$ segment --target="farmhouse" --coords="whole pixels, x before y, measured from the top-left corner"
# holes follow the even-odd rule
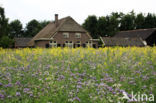
[[[116,33],[114,37],[117,38],[130,38],[128,39],[133,38],[141,38],[144,42],[145,43],[146,41],[147,45],[152,46],[156,44],[156,28],[152,28],[150,29],[141,29],[135,30],[123,31],[117,33],[117,35]]]
[[[59,21],[58,16],[58,14],[55,14],[55,21],[51,22],[44,28],[34,37],[33,38],[28,44],[29,46],[34,47],[43,47],[47,48],[52,47],[85,47],[90,46],[96,48],[98,47],[98,40],[94,40],[87,31],[80,26],[73,18],[69,16],[61,19]]]
[[[69,47],[73,48],[78,47],[91,47],[98,48],[99,45],[98,44],[99,40],[102,40],[101,41],[105,47],[108,46],[137,46],[142,47],[147,45],[152,46],[154,46],[156,43],[156,28],[146,29],[142,29],[125,31],[121,31],[117,33],[116,33],[114,37],[100,37],[100,39],[95,39],[92,38],[89,33],[76,22],[73,18],[69,16],[61,19],[58,19],[58,14],[55,14],[55,20],[51,22],[46,26],[38,33],[32,39],[30,38],[15,38],[15,47],[22,47],[20,48],[27,47],[41,47],[45,48],[54,47]]]

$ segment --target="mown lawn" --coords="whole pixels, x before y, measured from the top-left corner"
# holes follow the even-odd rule
[[[132,102],[132,92],[136,95],[136,99],[142,103],[144,101],[147,103],[151,102],[149,100],[156,99],[156,47],[151,48],[151,47],[142,48],[132,47],[123,48],[119,47],[113,48],[103,48],[98,49],[86,48],[78,48],[74,49],[64,48],[43,49],[39,48],[33,49],[25,48],[27,49],[0,49],[0,103],[19,103],[17,102],[24,103],[68,103],[72,102],[77,103],[116,103],[121,103],[134,102],[134,99]],[[147,101],[145,95],[143,100],[138,98],[143,96],[140,94],[147,94]],[[126,94],[130,100],[123,98]],[[155,97],[151,98],[153,94]]]

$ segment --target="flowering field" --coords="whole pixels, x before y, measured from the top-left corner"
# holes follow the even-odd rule
[[[111,102],[116,103],[125,103],[133,101],[145,101],[147,103],[151,100],[156,99],[152,95],[156,96],[156,47],[151,48],[149,47],[144,48],[130,47],[124,48],[118,47],[113,48],[94,49],[90,48],[86,49],[81,48],[71,49],[66,48],[42,49],[41,48],[31,49],[0,49],[0,102],[11,103],[19,102],[22,103],[68,103],[72,102],[77,103],[107,103]],[[135,98],[131,96],[133,92],[135,94]],[[146,94],[148,95],[143,95],[143,99],[141,94]]]

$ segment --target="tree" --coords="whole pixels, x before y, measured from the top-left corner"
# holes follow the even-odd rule
[[[15,42],[7,36],[3,36],[2,38],[1,36],[0,43],[0,47],[6,48],[11,47],[13,46],[11,45]]]
[[[43,20],[45,21],[40,21],[39,24],[40,22],[40,26],[41,28],[39,29],[42,29],[51,22],[49,21]]]
[[[98,22],[98,34],[101,36],[113,36],[118,30],[119,32],[119,25],[120,19],[122,15],[122,13],[113,12],[111,15],[105,17],[103,16],[104,17],[99,17]]]
[[[15,20],[13,21],[9,24],[9,37],[13,38],[16,37],[21,37],[23,33],[22,27],[23,29],[21,22],[19,20]]]
[[[140,14],[137,14],[135,21],[136,27],[136,29],[143,29],[144,27],[145,18],[143,14],[142,13],[138,13]]]
[[[149,14],[145,17],[144,28],[152,28],[156,27],[156,16],[154,14],[148,13]]]
[[[108,24],[106,28],[107,30],[107,35],[110,36],[114,36],[117,31],[119,31],[119,27],[120,21],[122,14],[123,13],[117,13],[113,12],[111,15],[106,17],[107,19],[107,24]]]
[[[135,14],[132,10],[132,12],[129,13],[131,14],[128,14],[124,15],[121,19],[121,23],[120,30],[131,30],[135,29]]]
[[[108,25],[108,23],[106,17],[102,16],[103,17],[99,17],[97,27],[98,31],[97,31],[99,36],[104,37],[102,36],[107,36],[108,34],[107,33],[107,29],[106,29]]]
[[[0,7],[0,39],[3,35],[4,36],[8,35],[8,20],[9,19],[5,18],[5,15],[4,8]]]
[[[34,19],[29,22],[28,23],[26,26],[24,36],[27,37],[33,37],[39,32],[41,28],[40,23],[36,20]]]
[[[89,33],[90,31],[91,36],[94,38],[98,38],[97,26],[98,22],[97,17],[94,15],[90,16],[88,16],[88,17],[83,24],[83,26]]]
[[[5,13],[4,8],[0,7],[0,47],[1,47],[5,48],[10,47],[13,42],[13,40],[8,37],[8,33],[9,29],[8,28],[8,20],[5,16]]]

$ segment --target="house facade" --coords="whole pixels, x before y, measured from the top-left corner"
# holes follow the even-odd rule
[[[58,14],[55,14],[55,21],[51,22],[44,28],[34,37],[33,38],[28,44],[29,46],[34,47],[41,47],[45,48],[54,47],[69,47],[73,48],[78,47],[88,47],[88,46],[96,48],[98,47],[98,40],[92,39],[92,38],[89,33],[78,24],[74,19],[69,16],[61,19],[59,21],[58,16]]]

